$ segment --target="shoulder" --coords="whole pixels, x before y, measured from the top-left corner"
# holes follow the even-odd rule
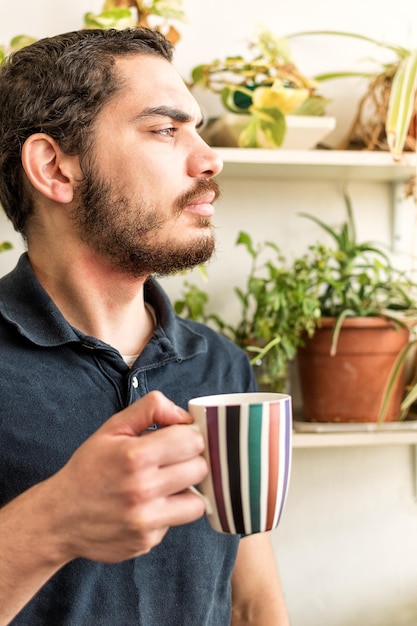
[[[257,387],[253,370],[246,352],[220,333],[201,323],[177,317],[177,323],[189,336],[193,335],[198,336],[205,348],[198,354],[190,365],[200,369],[207,381],[215,380],[219,390],[215,393],[226,393],[246,391],[255,391]]]
[[[247,355],[242,348],[241,348],[219,332],[213,329],[205,324],[191,320],[186,319],[176,316],[178,325],[188,329],[188,331],[201,335],[207,340],[208,348],[212,351],[220,350],[224,353],[229,355],[232,357],[243,361],[249,363]]]

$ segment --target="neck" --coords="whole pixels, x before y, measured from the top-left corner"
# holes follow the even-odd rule
[[[87,335],[93,336],[114,347],[123,355],[139,354],[154,332],[154,320],[144,302],[144,283],[147,277],[134,278],[117,271],[95,255],[67,255],[61,253],[57,258],[46,257],[29,252],[29,260],[38,279],[69,323]]]

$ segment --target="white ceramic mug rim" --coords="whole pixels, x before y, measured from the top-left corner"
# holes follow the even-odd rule
[[[211,395],[192,398],[189,402],[189,405],[198,406],[221,406],[246,405],[276,402],[281,402],[290,398],[289,394],[269,392],[246,392],[242,393],[231,393]]]

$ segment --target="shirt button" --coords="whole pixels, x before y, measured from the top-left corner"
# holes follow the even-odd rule
[[[135,375],[132,379],[132,385],[135,389],[138,388],[139,382],[138,384],[138,380],[136,376]]]

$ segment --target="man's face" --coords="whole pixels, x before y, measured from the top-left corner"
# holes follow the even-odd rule
[[[147,55],[118,59],[116,70],[123,78],[123,88],[116,97],[103,108],[94,124],[92,150],[83,164],[84,178],[77,190],[77,202],[72,216],[81,238],[115,268],[135,277],[142,277],[154,273],[165,274],[191,267],[210,258],[214,249],[214,238],[211,227],[212,203],[219,195],[218,186],[211,178],[221,171],[221,161],[199,136],[197,129],[201,118],[198,106],[178,74],[169,62],[161,58]]]

